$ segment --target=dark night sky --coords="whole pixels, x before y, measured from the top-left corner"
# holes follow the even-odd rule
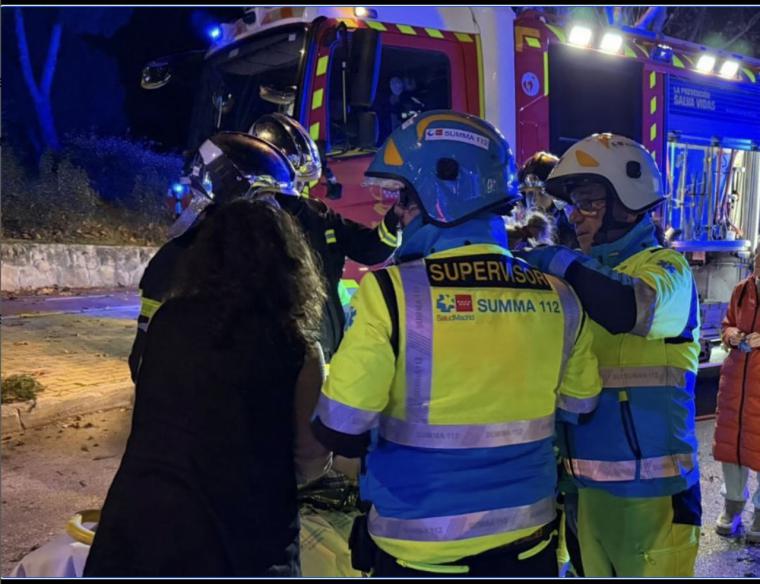
[[[147,62],[161,56],[209,46],[204,32],[211,22],[231,21],[240,15],[241,8],[187,7],[146,7],[126,9],[132,13],[127,23],[110,36],[77,30],[77,24],[64,21],[64,31],[53,85],[52,100],[59,133],[90,129],[109,134],[124,135],[128,129],[131,136],[155,141],[160,149],[181,149],[184,145],[191,106],[192,86],[173,83],[159,90],[148,91],[141,88],[139,82],[142,69]],[[32,105],[19,65],[13,8],[2,8],[3,133],[8,140],[24,141],[28,125],[36,123]],[[40,77],[53,23],[66,8],[23,8],[25,26],[36,76]],[[104,19],[111,18],[115,9],[101,9]],[[107,30],[108,23],[94,24]]]

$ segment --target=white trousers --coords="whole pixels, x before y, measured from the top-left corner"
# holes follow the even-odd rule
[[[726,500],[745,502],[749,499],[749,490],[747,486],[750,470],[749,468],[735,464],[722,462],[724,481],[721,490],[721,494]],[[760,510],[760,471],[757,475],[758,486],[757,484],[754,494],[751,499],[755,509]]]

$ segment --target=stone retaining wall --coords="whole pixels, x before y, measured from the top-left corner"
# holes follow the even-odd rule
[[[158,249],[154,247],[130,246],[105,246],[70,244],[46,244],[22,242],[1,242],[0,247],[0,262],[2,269],[0,284],[2,291],[12,292],[52,287],[95,288],[137,287],[145,266]]]

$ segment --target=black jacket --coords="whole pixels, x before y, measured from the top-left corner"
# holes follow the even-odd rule
[[[253,316],[242,317],[222,347],[213,342],[211,332],[216,313],[210,301],[170,299],[158,310],[150,326],[138,378],[131,431],[122,462],[107,495],[85,570],[84,576],[229,576],[298,575],[298,512],[294,455],[294,403],[296,383],[307,350],[275,330],[265,337],[265,329]]]
[[[163,302],[167,297],[174,279],[174,274],[181,257],[197,236],[201,223],[197,223],[183,234],[166,242],[156,253],[147,265],[139,284],[141,292],[141,311],[138,317],[138,325],[136,334],[128,360],[132,381],[136,382],[146,340],[146,334],[152,315],[151,307]]]

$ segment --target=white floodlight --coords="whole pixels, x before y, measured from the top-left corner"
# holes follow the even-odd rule
[[[590,44],[592,36],[592,30],[586,26],[578,25],[574,25],[571,29],[568,39],[568,43],[578,46],[585,47]]]
[[[716,60],[714,56],[707,54],[703,54],[699,59],[696,66],[697,70],[702,73],[711,73],[714,67]]]
[[[610,53],[618,53],[623,45],[623,38],[620,34],[612,32],[606,32],[603,37],[600,44],[600,49],[605,52]]]
[[[719,75],[725,78],[730,79],[734,79],[739,69],[739,62],[732,60],[725,60],[720,69]]]

